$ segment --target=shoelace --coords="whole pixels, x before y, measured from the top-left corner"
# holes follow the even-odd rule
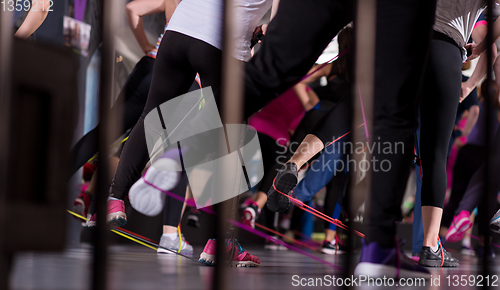
[[[237,248],[238,250],[238,254],[240,254],[246,251],[247,250],[244,250],[237,240],[238,239],[234,239],[234,244]],[[232,240],[228,240],[227,244],[226,245],[226,246],[230,245],[233,241]]]
[[[444,263],[444,253],[448,254],[448,253],[443,247],[440,241],[439,237],[436,239],[438,240],[438,244],[440,248],[442,261],[441,262],[440,267],[442,267]]]

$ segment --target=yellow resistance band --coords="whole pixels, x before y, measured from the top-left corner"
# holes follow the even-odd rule
[[[112,232],[116,234],[126,238],[139,244],[149,248],[156,251],[158,249],[145,243],[134,238],[130,236],[119,232],[113,229],[111,229]],[[87,218],[84,217],[76,213],[69,210],[67,210],[67,212],[83,220],[87,221]]]

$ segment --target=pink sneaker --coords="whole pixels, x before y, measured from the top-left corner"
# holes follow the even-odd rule
[[[257,257],[250,254],[245,250],[241,246],[235,238],[235,247],[236,245],[235,253],[233,259],[231,263],[231,267],[255,267],[260,266],[260,259]],[[215,265],[216,239],[209,239],[203,251],[200,256],[199,261],[200,262],[211,266]],[[226,253],[231,251],[231,246],[232,240],[229,240],[226,246]]]
[[[244,208],[240,222],[254,229],[255,229],[255,222],[260,212],[256,203],[253,203],[248,206]]]
[[[89,193],[85,191],[87,190],[88,185],[83,183],[81,192],[78,196],[74,201],[73,204],[73,211],[78,214],[82,216],[87,217],[87,216],[91,201],[91,197]]]
[[[108,225],[113,227],[120,226],[124,226],[127,222],[127,218],[125,212],[125,208],[124,201],[122,200],[109,199],[107,203],[107,221]],[[94,214],[87,223],[87,227],[92,227],[96,225],[96,214]]]
[[[446,235],[446,241],[449,242],[457,242],[463,239],[464,234],[472,225],[472,224],[469,218],[471,214],[467,211],[463,210],[456,216],[454,218],[448,231]]]

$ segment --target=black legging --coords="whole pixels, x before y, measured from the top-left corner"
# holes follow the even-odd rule
[[[149,91],[155,60],[145,55],[136,65],[127,80],[119,95],[115,105],[111,109],[111,113],[116,112],[123,112],[123,121],[119,130],[113,133],[112,140],[116,139],[122,135],[136,123],[144,109]],[[98,139],[99,123],[95,128],[83,136],[74,146],[71,151],[73,157],[73,161],[71,174],[73,174],[80,168],[93,156],[98,152]]]
[[[447,183],[446,166],[449,140],[453,130],[461,87],[462,75],[461,71],[462,63],[462,55],[461,48],[450,38],[434,31],[434,37],[431,43],[429,59],[425,73],[423,91],[420,109],[421,130],[420,137],[420,147],[422,166],[425,172],[423,176],[421,196],[422,206],[431,206],[443,208]]]
[[[221,64],[221,51],[214,47],[200,40],[172,31],[166,31],[162,43],[159,48],[154,69],[151,85],[147,101],[141,116],[131,133],[124,147],[116,173],[110,191],[110,196],[120,199],[124,199],[133,183],[140,177],[143,170],[149,159],[149,154],[145,138],[144,119],[149,112],[165,102],[183,94],[187,93],[197,72],[200,76],[203,87],[212,87],[213,92],[218,92],[220,86]]]

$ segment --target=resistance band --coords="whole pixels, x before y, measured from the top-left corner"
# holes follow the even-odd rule
[[[341,271],[344,271],[344,269],[338,266],[328,262],[302,250],[298,248],[259,231],[233,220],[227,220],[232,224],[249,232],[269,240],[277,244],[279,244],[289,249],[304,255]],[[183,202],[186,202],[186,204],[192,206],[196,206],[191,200],[187,200],[168,191],[164,191],[157,187],[153,184],[145,180],[144,179],[145,183],[169,196]],[[216,214],[215,212],[207,207],[203,208],[198,209],[209,214]],[[292,240],[294,243],[299,244],[295,239],[288,237],[285,238]],[[254,225],[261,227],[265,227],[256,223]]]
[[[123,237],[156,251],[159,248],[164,249],[170,252],[178,255],[188,259],[197,263],[198,261],[188,256],[179,253],[175,251],[162,246],[157,242],[135,233],[124,229],[120,227],[116,227],[111,230],[112,232]],[[72,211],[67,210],[68,213],[83,220],[87,221],[88,219]]]

